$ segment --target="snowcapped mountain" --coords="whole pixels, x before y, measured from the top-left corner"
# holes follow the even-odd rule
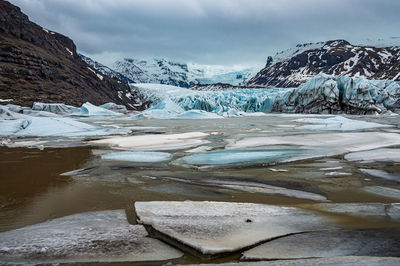
[[[129,83],[133,83],[134,81],[120,73],[116,71],[115,71],[108,67],[84,55],[79,53],[80,58],[84,61],[90,66],[98,71],[104,75],[108,76],[109,77],[114,78],[114,77],[119,79],[122,81]]]
[[[181,63],[163,59],[144,60],[130,59],[127,58],[123,60],[115,62],[113,66],[114,70],[122,74],[137,83],[152,83],[165,84],[183,87],[189,87],[198,84],[203,84],[226,83],[233,85],[239,85],[245,83],[250,77],[256,73],[255,68],[238,66],[228,66],[230,67],[215,65],[204,65],[189,63]]]
[[[396,38],[386,42],[382,40],[376,42],[370,41],[378,47],[366,44],[364,45],[353,45],[344,40],[339,40],[315,43],[308,43],[298,45],[294,48],[277,53],[274,57],[268,57],[266,66],[252,78],[248,81],[247,85],[252,86],[285,87],[296,87],[305,82],[317,74],[322,73],[340,76],[346,75],[352,77],[365,77],[371,79],[388,79],[400,81],[400,46],[395,46],[394,45],[400,42]]]

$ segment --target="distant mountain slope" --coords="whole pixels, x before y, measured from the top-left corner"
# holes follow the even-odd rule
[[[255,68],[235,67],[231,67],[208,65],[191,64],[176,62],[164,59],[141,60],[125,58],[125,59],[114,63],[113,69],[130,79],[136,83],[154,83],[171,85],[183,87],[188,87],[199,84],[227,83],[233,85],[241,85],[247,81],[255,72]]]
[[[135,82],[134,81],[125,76],[118,72],[113,70],[110,68],[84,55],[79,53],[79,55],[83,61],[84,61],[90,66],[94,69],[107,76],[112,78],[116,78],[124,82],[131,83]]]
[[[28,17],[17,7],[6,1],[0,0],[0,99],[14,99],[11,103],[29,106],[35,101],[48,102],[63,102],[67,104],[79,106],[87,101],[97,105],[107,102],[112,102],[123,104],[132,109],[140,108],[140,99],[133,93],[127,84],[103,75],[92,68],[82,60],[77,53],[75,45],[72,40],[65,36],[42,27],[30,21]]]
[[[400,81],[400,46],[378,47],[353,45],[344,40],[337,40],[317,43],[311,43],[298,45],[294,48],[278,53],[273,57],[268,57],[266,66],[252,78],[249,80],[247,85],[252,86],[283,87],[296,87],[303,83],[315,75],[321,73],[330,74],[338,76],[346,75],[352,77],[365,77],[371,79],[387,79]]]

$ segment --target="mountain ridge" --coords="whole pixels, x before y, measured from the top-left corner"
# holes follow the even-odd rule
[[[296,87],[310,79],[312,77],[320,73],[331,75],[341,76],[346,75],[352,77],[365,77],[369,79],[388,79],[400,81],[400,46],[377,47],[369,46],[353,45],[344,40],[332,40],[324,42],[300,44],[293,48],[277,53],[274,57],[268,56],[266,66],[247,82],[247,86],[284,87]]]
[[[108,102],[113,102],[124,105],[131,109],[140,109],[140,99],[133,93],[127,84],[117,79],[108,77],[93,69],[81,59],[76,51],[76,47],[73,41],[68,37],[40,26],[30,21],[27,15],[23,14],[19,7],[13,5],[6,1],[0,0],[0,99],[13,99],[12,103],[30,107],[35,102],[64,103],[79,106],[88,101],[94,104],[99,105]]]

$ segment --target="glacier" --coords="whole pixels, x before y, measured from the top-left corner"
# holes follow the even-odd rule
[[[132,88],[138,89],[145,99],[153,102],[153,106],[141,115],[133,118],[176,118],[177,114],[192,110],[200,110],[216,114],[223,117],[241,116],[258,112],[267,113],[295,113],[318,114],[369,114],[400,113],[400,84],[394,81],[386,80],[370,80],[363,78],[352,78],[345,76],[332,76],[321,73],[297,88],[245,88],[226,90],[198,91],[169,85],[151,84],[131,84]],[[186,114],[185,119],[191,116]]]

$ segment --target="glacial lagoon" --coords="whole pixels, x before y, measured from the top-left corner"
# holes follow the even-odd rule
[[[102,211],[118,210],[128,223],[136,225],[138,219],[134,203],[176,201],[250,203],[272,206],[296,208],[296,212],[310,212],[298,222],[300,231],[308,231],[316,227],[303,228],[305,221],[313,221],[324,229],[392,229],[397,232],[400,225],[398,211],[391,216],[384,211],[392,204],[400,201],[400,167],[398,163],[400,121],[395,115],[382,116],[351,116],[284,114],[268,114],[217,119],[130,119],[131,114],[113,116],[69,117],[64,118],[96,128],[91,136],[75,134],[64,136],[34,136],[3,139],[0,155],[1,191],[0,234],[10,234],[12,229],[37,230],[34,226],[79,214],[79,220],[90,224],[94,212],[103,217]],[[196,256],[196,252],[184,249],[165,250],[165,257],[152,257],[157,263],[171,261],[178,264],[209,262],[235,262],[241,257],[241,247],[216,258]],[[241,239],[250,238],[248,245],[263,242],[262,229],[257,227],[234,237]],[[98,126],[118,132],[108,136],[98,135]],[[364,216],[364,208],[374,208],[372,215]],[[118,226],[118,222],[110,222],[108,230],[113,234],[111,229]],[[252,243],[251,234],[262,236]],[[353,127],[331,126],[348,123]],[[294,222],[301,217],[294,213]],[[193,211],[198,212],[195,207],[189,207]],[[132,259],[122,257],[120,261]]]
[[[0,106],[0,178],[0,262],[23,263],[125,263],[141,265],[219,263],[242,263],[261,265],[251,260],[263,260],[262,265],[268,265],[267,259],[285,265],[287,259],[295,259],[298,264],[337,264],[398,265],[400,252],[400,121],[397,114],[387,110],[381,114],[366,115],[273,113],[266,113],[273,102],[286,97],[293,89],[214,91],[198,92],[171,86],[135,84],[143,93],[154,100],[150,108],[141,112],[133,112],[111,103],[99,107],[86,102],[80,107],[57,104],[35,103],[32,108],[9,104]],[[375,97],[381,111],[395,104],[389,96],[369,93]],[[322,75],[306,84],[306,88],[331,77]]]

